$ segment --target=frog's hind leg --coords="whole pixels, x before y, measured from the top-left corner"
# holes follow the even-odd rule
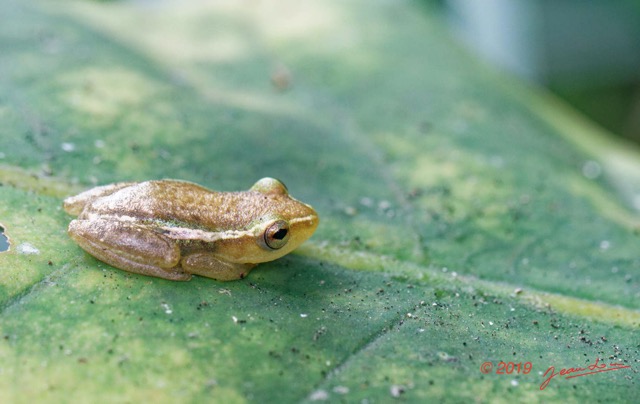
[[[181,256],[179,247],[174,241],[144,226],[126,221],[118,221],[95,219],[93,220],[73,220],[69,226],[69,235],[87,252],[105,263],[126,271],[173,280],[185,281],[191,279],[191,274],[184,272],[179,266]]]
[[[136,184],[135,182],[123,182],[121,183],[116,183],[92,188],[77,195],[66,198],[63,203],[63,208],[68,214],[76,216],[80,214],[86,205],[98,198],[109,195],[119,190],[130,186]]]

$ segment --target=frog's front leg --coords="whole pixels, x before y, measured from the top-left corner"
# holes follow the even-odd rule
[[[91,219],[89,220],[74,220],[70,223],[68,231],[70,236],[86,251],[100,260],[113,266],[126,271],[173,280],[189,280],[191,275],[183,271],[179,266],[181,256],[179,248],[175,241],[142,225],[129,221],[122,221],[111,219]]]
[[[245,277],[256,264],[247,264],[231,263],[218,259],[214,254],[206,252],[196,252],[183,257],[181,263],[182,269],[186,272],[215,279],[221,281],[228,281],[241,279]]]

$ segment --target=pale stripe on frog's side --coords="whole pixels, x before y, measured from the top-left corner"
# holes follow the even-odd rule
[[[64,208],[70,214],[79,216],[69,224],[69,234],[82,248],[102,261],[124,270],[174,280],[187,280],[196,274],[222,280],[242,279],[256,264],[276,259],[290,252],[311,236],[318,225],[318,215],[312,207],[296,200],[290,196],[284,184],[272,178],[263,178],[254,184],[250,190],[242,192],[215,192],[189,182],[166,180],[115,184],[97,187],[65,200]],[[175,221],[176,226],[167,225]]]
[[[243,230],[213,231],[206,231],[198,229],[191,229],[182,227],[170,226],[163,226],[159,228],[162,229],[164,234],[173,239],[180,240],[195,240],[207,242],[214,242],[223,239],[238,239],[249,236],[255,236],[256,231],[253,229]],[[313,223],[314,220],[317,221],[317,216],[313,215],[308,215],[308,216],[296,219],[290,220],[289,224],[306,223]]]

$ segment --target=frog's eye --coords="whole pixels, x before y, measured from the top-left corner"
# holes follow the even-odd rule
[[[286,221],[282,220],[277,220],[268,227],[264,233],[264,240],[267,246],[272,249],[275,250],[282,248],[288,242],[289,234],[289,225]]]

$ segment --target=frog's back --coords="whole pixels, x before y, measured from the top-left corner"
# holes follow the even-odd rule
[[[128,186],[117,190],[111,194],[95,199],[88,208],[89,213],[104,215],[114,214],[139,219],[157,219],[171,221],[179,220],[189,221],[189,212],[205,209],[203,205],[212,206],[221,194],[189,182],[174,180],[153,180],[136,183],[132,183]]]
[[[123,188],[126,188],[136,184],[131,182],[124,182],[120,183],[116,183],[92,188],[77,195],[66,198],[63,203],[63,207],[66,212],[72,215],[77,216],[81,214],[85,208],[85,207],[90,205],[96,200],[110,195]]]
[[[247,226],[252,221],[256,214],[260,215],[266,208],[262,205],[255,203],[255,198],[246,197],[257,193],[248,191],[244,192],[216,192],[189,182],[173,180],[158,180],[136,183],[118,190],[112,194],[102,198],[97,199],[90,204],[89,214],[126,216],[144,221],[160,221],[168,225],[198,227],[214,230],[218,229],[241,228]]]

